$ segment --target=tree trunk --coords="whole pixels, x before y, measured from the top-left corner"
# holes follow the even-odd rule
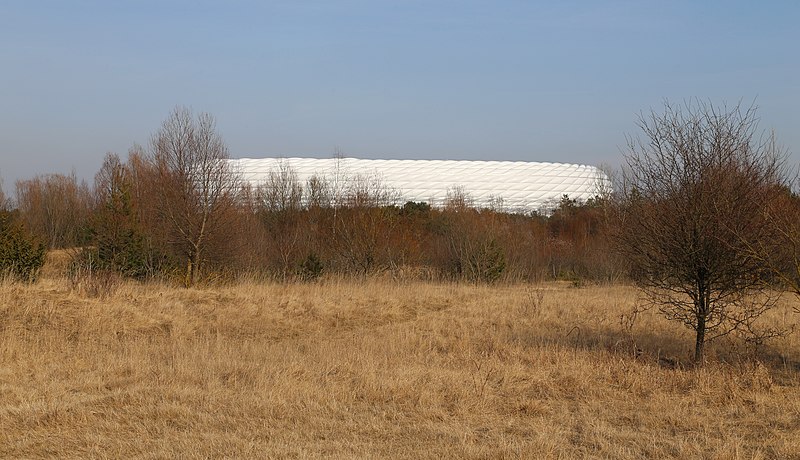
[[[705,337],[706,327],[706,319],[705,314],[697,314],[696,341],[694,359],[695,364],[702,364],[704,352]]]
[[[186,272],[184,282],[186,288],[192,287],[196,282],[199,276],[201,261],[201,253],[199,249],[195,248],[190,254],[187,258]]]
[[[197,281],[200,275],[201,256],[201,252],[198,247],[194,252],[193,256],[191,274],[191,284],[194,285]]]
[[[187,257],[187,264],[185,277],[184,282],[186,288],[188,288],[192,286],[192,280],[193,278],[192,273],[192,269],[193,265],[192,262],[191,257]]]

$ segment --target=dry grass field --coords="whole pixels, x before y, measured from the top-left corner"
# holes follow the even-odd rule
[[[290,285],[243,283],[227,287],[187,290],[156,284],[122,283],[106,298],[91,297],[65,280],[50,276],[31,286],[6,282],[0,285],[0,457],[47,458],[649,458],[800,458],[800,336],[796,334],[754,349],[733,341],[718,341],[709,348],[709,364],[698,370],[689,365],[693,337],[690,332],[651,313],[641,314],[630,329],[626,320],[637,294],[626,286],[572,288],[567,284],[480,286],[372,281]],[[800,320],[789,308],[772,312],[767,321],[789,325]]]

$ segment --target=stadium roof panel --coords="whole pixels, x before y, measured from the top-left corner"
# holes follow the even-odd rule
[[[364,178],[379,179],[381,184],[397,192],[399,196],[397,205],[409,201],[424,201],[436,206],[444,205],[449,193],[458,188],[465,193],[476,207],[485,207],[496,205],[498,199],[502,199],[503,207],[512,211],[526,211],[552,209],[565,194],[574,200],[585,201],[610,188],[610,181],[605,173],[593,166],[557,163],[510,161],[435,160],[381,160],[346,158],[319,159],[311,158],[265,158],[257,159],[243,158],[230,160],[233,167],[242,174],[244,179],[254,185],[265,183],[271,173],[287,167],[293,171],[303,185],[314,175],[331,183],[338,182],[347,185]]]

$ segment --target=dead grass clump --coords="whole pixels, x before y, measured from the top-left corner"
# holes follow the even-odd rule
[[[90,297],[104,299],[111,297],[122,282],[120,275],[110,270],[93,270],[85,271],[81,270],[72,274],[70,278],[72,289],[80,295]]]

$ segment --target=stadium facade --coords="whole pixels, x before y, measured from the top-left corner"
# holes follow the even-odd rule
[[[610,190],[610,179],[601,169],[592,166],[556,163],[508,161],[436,160],[386,160],[346,158],[317,159],[313,158],[257,158],[230,159],[232,167],[253,187],[265,183],[271,174],[288,169],[295,174],[300,184],[306,184],[313,176],[331,183],[343,184],[343,190],[350,183],[367,178],[378,179],[382,185],[396,192],[396,204],[401,205],[407,201],[426,202],[434,206],[442,206],[454,190],[460,190],[469,198],[472,205],[479,208],[501,206],[505,210],[515,212],[547,211],[553,209],[564,195],[582,202]]]

